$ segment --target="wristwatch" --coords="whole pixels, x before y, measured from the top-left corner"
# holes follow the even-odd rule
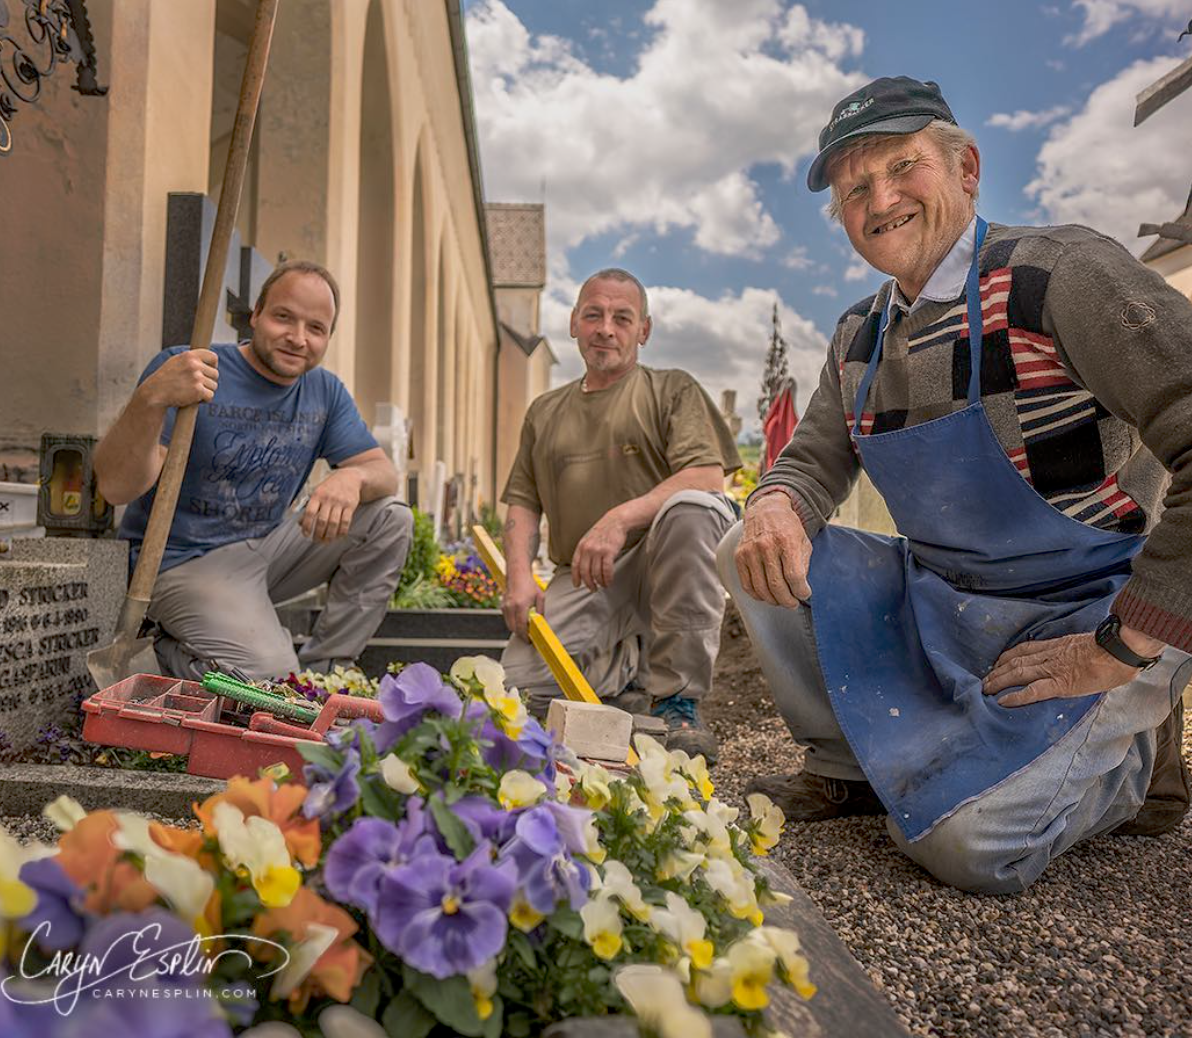
[[[1162,656],[1147,657],[1142,656],[1132,650],[1120,637],[1121,621],[1117,615],[1111,613],[1096,629],[1095,640],[1098,645],[1115,658],[1131,667],[1146,670],[1158,663]]]

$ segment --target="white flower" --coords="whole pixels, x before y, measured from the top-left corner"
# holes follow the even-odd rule
[[[449,673],[452,678],[461,683],[473,678],[479,683],[485,692],[505,692],[505,673],[500,663],[492,658],[484,656],[459,657],[452,666]]]
[[[584,853],[588,858],[597,863],[603,862],[607,853],[600,843],[599,836],[595,815],[590,815],[584,825],[583,832],[586,843]]]
[[[709,1008],[718,1008],[728,1003],[732,997],[732,967],[727,958],[719,957],[714,960],[708,970],[697,973],[693,981],[694,994],[700,1004]]]
[[[620,860],[608,859],[603,864],[604,874],[599,888],[609,895],[617,897],[629,912],[640,921],[646,921],[651,917],[652,907],[645,902],[639,889],[636,885],[628,868]]]
[[[598,765],[585,762],[581,764],[578,775],[577,785],[588,807],[594,810],[600,810],[610,802],[612,796],[610,786],[612,777],[606,769]]]
[[[681,761],[690,759],[680,751],[669,753],[653,739],[643,734],[638,734],[634,740],[640,759],[637,767],[646,787],[646,805],[652,818],[657,821],[665,814],[668,802],[675,799],[684,810],[696,805],[691,796],[689,783],[677,770]]]
[[[506,810],[530,806],[542,798],[548,790],[545,784],[524,771],[515,769],[505,773],[501,780],[498,792],[498,800]]]
[[[795,931],[771,926],[760,926],[754,932],[754,937],[763,941],[773,950],[786,972],[795,990],[804,998],[810,998],[817,990],[815,985],[809,979],[809,962],[800,952],[800,941]]]
[[[374,1019],[367,1017],[358,1010],[348,1005],[332,1005],[319,1014],[318,1027],[324,1038],[387,1038],[386,1033],[380,1024]],[[253,1032],[245,1032],[240,1038],[247,1038]],[[261,1027],[270,1025],[257,1025]]]
[[[77,801],[63,793],[43,809],[42,814],[62,832],[69,832],[80,821],[85,817],[87,812]]]
[[[711,799],[714,789],[705,759],[701,754],[687,761],[681,769],[699,793],[702,800],[707,801]]]
[[[494,1007],[492,996],[496,993],[498,985],[497,970],[497,960],[494,958],[467,973],[467,977],[477,1013],[481,1020],[487,1020],[492,1014]]]
[[[693,908],[681,897],[673,892],[666,892],[666,909],[655,910],[650,919],[651,925],[686,955],[697,969],[706,969],[711,965],[714,949],[712,942],[706,939],[706,921],[702,914]]]
[[[781,809],[762,793],[753,793],[746,797],[751,817],[758,822],[758,828],[751,838],[752,848],[755,854],[764,855],[779,842],[785,817]]]
[[[290,950],[290,958],[284,969],[277,975],[270,992],[270,998],[275,1001],[287,998],[306,978],[319,959],[340,938],[336,928],[313,922],[308,922],[304,939],[295,947]]]
[[[615,957],[621,949],[623,928],[618,909],[606,892],[601,891],[580,909],[580,915],[584,925],[584,938],[598,957],[609,960]]]
[[[406,795],[413,795],[421,789],[421,785],[408,764],[395,754],[391,753],[381,761],[381,775],[386,784],[399,793]]]
[[[712,797],[705,810],[697,806],[684,812],[683,817],[698,831],[704,845],[703,849],[709,857],[728,858],[733,857],[729,826],[738,817],[739,811]]]
[[[703,853],[687,851],[674,851],[669,854],[659,866],[657,879],[661,880],[678,879],[687,880],[695,870],[707,861]]]
[[[131,851],[141,856],[144,862],[143,876],[166,899],[177,914],[189,924],[196,925],[202,915],[214,889],[214,877],[191,858],[167,850],[152,839],[149,829],[149,819],[133,813],[117,812],[115,816],[118,827],[112,838],[113,844],[120,849]]]
[[[716,858],[706,860],[704,876],[709,886],[726,901],[731,912],[736,918],[752,920],[758,926],[763,921],[757,901],[753,876],[735,859]]]
[[[558,801],[565,804],[570,801],[573,782],[569,774],[561,769],[556,770],[555,785],[555,796]]]
[[[301,883],[300,875],[292,865],[283,835],[276,824],[260,816],[252,816],[246,820],[241,810],[225,801],[215,805],[213,818],[221,851],[230,867],[247,871],[262,902],[266,907],[284,907],[291,902]]]
[[[621,994],[645,1026],[655,1031],[662,1038],[711,1038],[712,1028],[707,1016],[687,1001],[681,981],[674,972],[657,965],[635,964],[618,969],[613,979]]]

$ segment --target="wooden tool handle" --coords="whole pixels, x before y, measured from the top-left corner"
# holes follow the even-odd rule
[[[210,348],[215,318],[220,305],[228,253],[245,176],[253,129],[266,70],[272,34],[279,0],[258,0],[256,14],[215,221],[191,337],[190,350]],[[193,438],[198,405],[190,405],[178,410],[166,458],[159,478],[151,512],[135,570],[129,588],[128,597],[146,602],[150,599],[167,542]]]

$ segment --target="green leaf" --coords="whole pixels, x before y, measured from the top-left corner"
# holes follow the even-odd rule
[[[528,1038],[531,1032],[531,1023],[529,1015],[523,1012],[511,1014],[505,1024],[506,1034],[511,1038]]]
[[[547,919],[549,926],[567,937],[577,940],[582,940],[583,934],[583,923],[579,914],[568,908],[558,910]]]
[[[390,1001],[381,1017],[381,1024],[387,1035],[401,1036],[401,1038],[425,1038],[434,1028],[438,1022],[408,990],[403,990],[399,995]]]
[[[443,801],[436,797],[428,801],[434,821],[448,846],[459,860],[465,859],[474,849],[474,844],[471,836],[462,822]]]
[[[537,967],[537,961],[535,955],[525,934],[511,927],[509,932],[508,945],[523,963],[527,970],[534,971]]]
[[[368,971],[356,989],[351,1000],[350,1005],[369,1018],[375,1019],[380,1000],[380,983],[379,970],[374,968]]]
[[[381,779],[369,777],[360,783],[361,793],[361,805],[366,814],[395,821],[400,816],[400,800],[396,792],[392,790]]]
[[[441,981],[417,971],[407,965],[404,970],[405,987],[440,1021],[468,1038],[481,1038],[485,1027],[476,1010],[469,983],[464,977],[456,975]]]
[[[298,740],[296,747],[301,755],[307,762],[324,768],[332,773],[338,773],[342,766],[342,758],[338,753],[325,744],[308,740]]]

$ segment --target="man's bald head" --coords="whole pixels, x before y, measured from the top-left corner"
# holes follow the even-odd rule
[[[601,280],[609,280],[632,284],[636,287],[640,296],[641,306],[640,316],[643,320],[649,317],[647,292],[641,281],[631,273],[621,268],[605,268],[589,276],[581,286],[577,297],[576,308],[578,308],[585,292],[592,283]]]

